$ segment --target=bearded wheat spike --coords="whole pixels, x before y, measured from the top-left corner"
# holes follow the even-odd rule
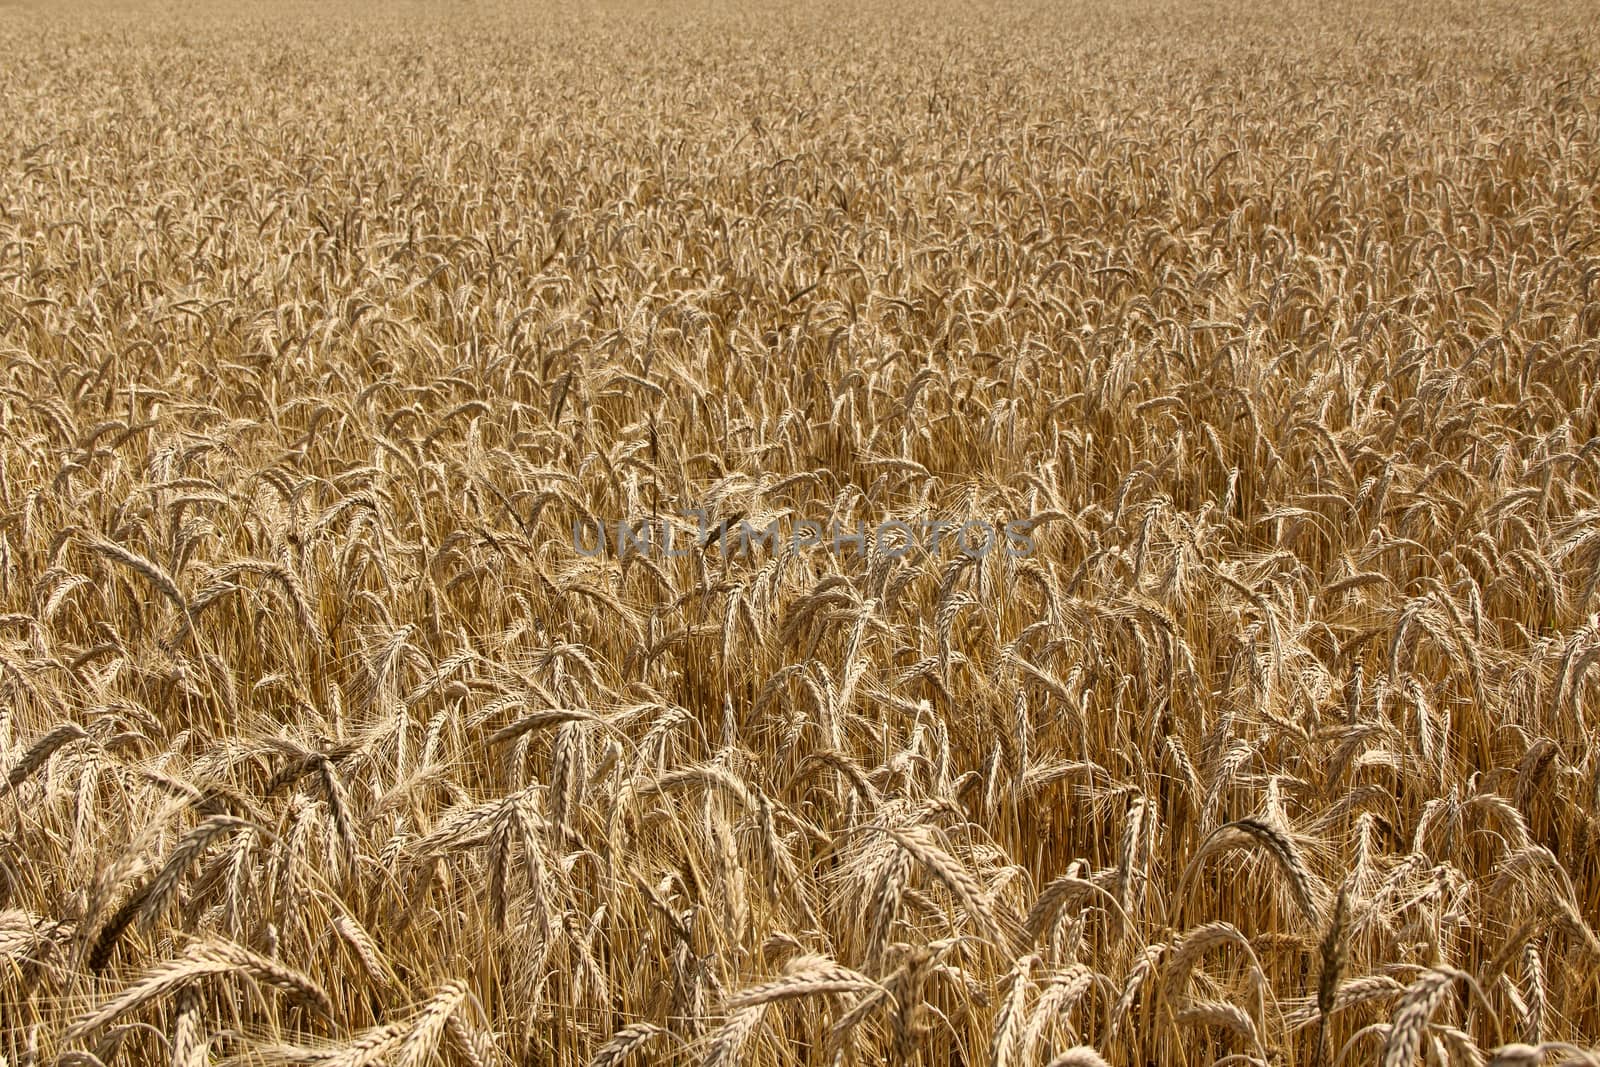
[[[408,1032],[394,1053],[394,1064],[398,1067],[421,1067],[436,1061],[440,1044],[450,1021],[469,995],[463,983],[452,980],[445,983],[411,1020]]]
[[[386,1024],[367,1030],[341,1047],[321,1048],[282,1045],[266,1047],[260,1050],[266,1062],[299,1065],[310,1067],[382,1067],[389,1053],[403,1041],[409,1030],[402,1024]]]
[[[1242,1008],[1230,1003],[1208,1000],[1189,1001],[1175,1014],[1176,1021],[1181,1026],[1213,1026],[1228,1029],[1247,1037],[1253,1042],[1258,1042],[1259,1036],[1255,1021]]]
[[[143,577],[176,606],[182,615],[188,616],[190,609],[185,597],[171,576],[151,560],[105,538],[90,535],[87,543],[96,553],[126,567]]]
[[[960,862],[933,843],[925,829],[917,828],[901,830],[884,827],[884,832],[894,840],[896,844],[921,864],[953,893],[969,916],[977,923],[981,932],[995,945],[1004,947],[1008,940],[985,899],[979,883]]]
[[[734,1067],[744,1046],[759,1027],[766,1010],[766,1003],[755,1003],[735,1012],[713,1035],[702,1062],[702,1067]]]
[[[194,945],[178,958],[159,965],[129,987],[71,1025],[64,1036],[67,1041],[80,1040],[142,1005],[207,977],[233,974],[242,975],[291,995],[323,1015],[331,1015],[331,1004],[326,994],[308,978],[293,970],[234,944],[223,942],[209,942]]]
[[[727,1006],[736,1016],[749,1007],[764,1006],[776,1001],[811,996],[865,992],[877,987],[870,979],[825,957],[803,956],[791,962],[784,977],[743,990],[728,999]]]
[[[1027,1018],[1026,1002],[1032,987],[1030,972],[1039,957],[1032,955],[1025,955],[1017,960],[1011,971],[1009,991],[1001,1000],[991,1044],[991,1063],[996,1067],[1008,1067],[1020,1050]]]
[[[1035,1051],[1046,1032],[1059,1022],[1066,1023],[1070,1012],[1095,985],[1097,976],[1084,964],[1074,964],[1050,980],[1036,1001],[1028,1017],[1027,1025],[1020,1044],[1019,1061],[1025,1063],[1037,1062]]]
[[[1197,851],[1180,882],[1178,901],[1183,901],[1183,888],[1200,862],[1212,849],[1228,845],[1231,835],[1241,836],[1263,847],[1273,858],[1284,875],[1294,901],[1311,926],[1321,928],[1327,905],[1328,890],[1310,871],[1294,842],[1281,831],[1256,820],[1244,819],[1226,823],[1211,833]]]
[[[381,987],[388,987],[393,983],[394,978],[378,947],[366,929],[347,913],[334,917],[332,924],[334,929],[351,948],[369,978]]]
[[[174,1021],[170,1049],[170,1067],[206,1067],[208,1062],[207,1045],[200,1028],[201,1018],[199,1002],[191,991],[184,994]]]
[[[617,1067],[636,1052],[640,1051],[659,1037],[668,1036],[668,1031],[652,1023],[636,1023],[616,1031],[591,1059],[589,1067]]]
[[[1383,1067],[1410,1067],[1420,1050],[1433,1014],[1458,978],[1468,978],[1463,973],[1452,969],[1436,968],[1426,972],[1408,987],[1396,1010],[1381,1060]]]
[[[135,897],[139,898],[138,919],[145,924],[153,922],[161,913],[176,890],[184,871],[194,862],[211,842],[227,832],[253,830],[253,825],[247,821],[226,815],[213,815],[200,822],[182,838],[156,876]]]
[[[30,777],[52,757],[61,747],[74,741],[87,738],[88,734],[79,726],[73,723],[65,723],[55,727],[39,738],[26,750],[9,772],[6,781],[7,787],[14,790]]]

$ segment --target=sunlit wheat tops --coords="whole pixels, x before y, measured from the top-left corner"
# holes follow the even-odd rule
[[[400,5],[148,7],[0,6],[0,955],[0,1061],[7,1065],[751,1065],[1516,1065],[1600,1060],[1600,610],[1600,21],[1578,0],[1519,5],[1109,4]],[[1025,534],[1035,551],[973,554],[879,534],[885,527]],[[672,554],[573,540],[619,521],[673,526]],[[846,531],[838,545],[742,538],[739,529]]]

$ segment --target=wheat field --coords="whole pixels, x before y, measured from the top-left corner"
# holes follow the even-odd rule
[[[1109,4],[369,4],[0,6],[0,1004],[4,1065],[961,1065],[1458,1064],[1600,1062],[1600,273],[1600,19],[1591,4],[1225,2]]]

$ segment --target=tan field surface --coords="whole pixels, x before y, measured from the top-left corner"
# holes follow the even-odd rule
[[[1600,11],[1593,3],[929,3],[133,3],[0,5],[0,1066],[635,1067],[1078,1067],[1600,1064],[1600,517]]]

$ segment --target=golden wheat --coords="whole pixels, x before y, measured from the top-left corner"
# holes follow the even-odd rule
[[[1597,1062],[1600,1004],[1600,26],[1581,0],[1395,5],[1140,0],[1132,5],[687,3],[166,5],[0,4],[0,703],[0,1059],[9,1064],[997,1064]]]

